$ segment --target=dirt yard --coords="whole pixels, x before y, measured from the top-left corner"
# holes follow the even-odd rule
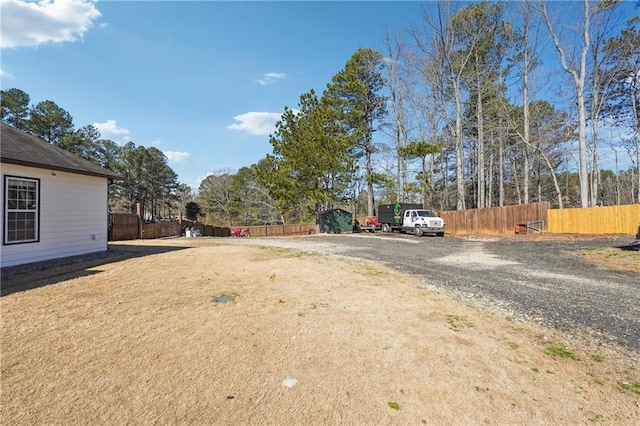
[[[357,262],[283,249],[220,243],[214,240],[176,239],[125,243],[137,255],[84,269],[71,266],[3,279],[3,283],[23,279],[32,289],[2,296],[2,370],[1,423],[15,425],[54,424],[110,425],[123,424],[245,424],[249,425],[362,424],[640,424],[640,374],[638,358],[608,345],[594,351],[559,333],[474,307],[442,292],[420,289],[417,277],[401,274],[367,262]]]

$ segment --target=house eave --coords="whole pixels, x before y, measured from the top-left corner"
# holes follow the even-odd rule
[[[77,174],[89,176],[100,177],[115,180],[122,180],[121,176],[115,174],[97,173],[93,173],[89,171],[84,170],[80,170],[51,165],[47,165],[40,163],[31,162],[24,160],[12,159],[6,158],[2,158],[1,163],[9,164],[48,170],[72,173]]]

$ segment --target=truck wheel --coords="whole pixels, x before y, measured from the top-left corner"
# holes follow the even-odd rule
[[[440,237],[444,237],[445,232],[444,234],[444,232],[441,232],[437,233],[437,236]]]
[[[391,229],[389,225],[385,223],[386,224],[382,224],[381,231],[387,233],[391,232]]]
[[[421,227],[420,226],[416,226],[414,230],[414,235],[418,237],[421,237],[423,235],[423,231]]]

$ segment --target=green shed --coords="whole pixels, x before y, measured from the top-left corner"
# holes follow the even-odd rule
[[[353,228],[352,219],[352,214],[345,210],[337,208],[338,209],[331,209],[320,212],[317,219],[317,223],[319,227],[320,232],[325,233],[335,233],[352,232]]]

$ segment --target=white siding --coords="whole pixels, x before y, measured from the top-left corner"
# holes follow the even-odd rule
[[[39,242],[19,244],[2,245],[0,255],[2,267],[58,258],[107,250],[107,184],[108,179],[63,172],[6,164],[2,163],[2,199],[4,203],[4,179],[5,175],[40,179],[39,226]],[[3,225],[0,231],[0,243],[4,243],[4,204],[0,213]]]

